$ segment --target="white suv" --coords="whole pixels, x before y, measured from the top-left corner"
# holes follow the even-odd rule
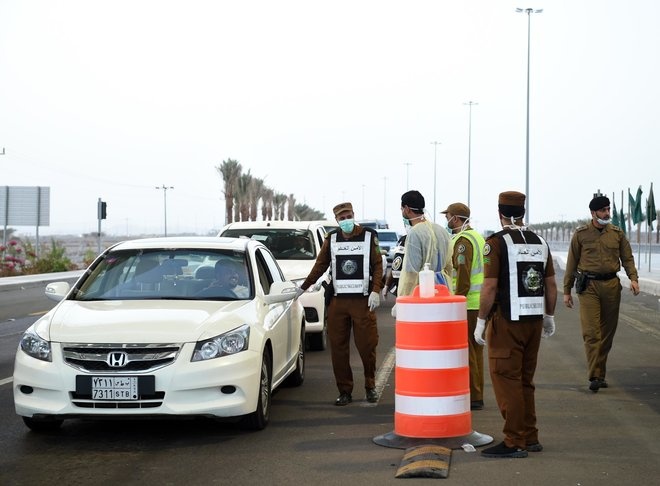
[[[226,225],[220,232],[218,236],[229,237],[247,237],[261,242],[272,252],[283,272],[286,279],[291,280],[300,285],[310,272],[315,262],[327,232],[321,223],[308,221],[256,221],[254,222],[237,222]],[[300,300],[304,307],[306,324],[305,328],[307,347],[312,350],[324,350],[327,346],[327,327],[326,296],[328,278],[327,272],[317,283],[301,296]]]

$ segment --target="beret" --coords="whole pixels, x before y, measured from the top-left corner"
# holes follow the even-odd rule
[[[605,196],[597,196],[593,198],[589,204],[589,209],[592,211],[596,211],[608,206],[610,206],[610,200]]]

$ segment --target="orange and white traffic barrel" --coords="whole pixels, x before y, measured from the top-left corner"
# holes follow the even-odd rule
[[[443,285],[435,285],[435,295],[431,297],[420,297],[420,286],[416,287],[412,295],[398,297],[396,301],[396,333],[395,404],[394,433],[399,436],[417,438],[449,438],[469,435],[472,431],[470,404],[466,297],[459,295],[451,295],[447,287]]]

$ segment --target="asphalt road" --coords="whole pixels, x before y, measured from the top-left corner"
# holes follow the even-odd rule
[[[394,376],[383,363],[390,363],[394,345],[395,320],[390,316],[391,300],[379,309],[379,385],[382,389],[382,398],[376,405],[365,403],[362,394],[361,366],[356,351],[352,356],[356,378],[355,402],[347,407],[332,406],[336,394],[328,351],[307,353],[306,381],[301,388],[282,388],[274,395],[271,424],[263,431],[247,433],[233,423],[203,420],[113,421],[67,421],[59,432],[47,435],[30,432],[14,413],[11,386],[12,361],[20,333],[52,304],[40,296],[40,288],[0,292],[0,441],[3,451],[0,457],[0,485],[57,483],[94,484],[191,484],[314,484],[335,485],[429,484],[430,478],[398,479],[394,477],[405,451],[374,444],[373,439],[393,430],[394,404]],[[609,388],[595,394],[587,390],[586,367],[580,332],[578,308],[570,310],[559,305],[556,312],[557,334],[543,343],[536,377],[538,422],[544,451],[522,459],[486,459],[477,452],[453,451],[447,482],[458,485],[647,485],[658,484],[660,448],[657,437],[660,432],[660,366],[658,362],[660,338],[660,316],[657,297],[643,294],[635,298],[624,290],[620,324],[608,365]],[[502,421],[487,377],[484,410],[472,413],[473,429],[501,441]]]

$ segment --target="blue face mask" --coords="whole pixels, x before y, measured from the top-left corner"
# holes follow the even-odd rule
[[[353,230],[355,225],[354,220],[355,219],[346,219],[338,222],[339,226],[344,233],[351,233]]]

